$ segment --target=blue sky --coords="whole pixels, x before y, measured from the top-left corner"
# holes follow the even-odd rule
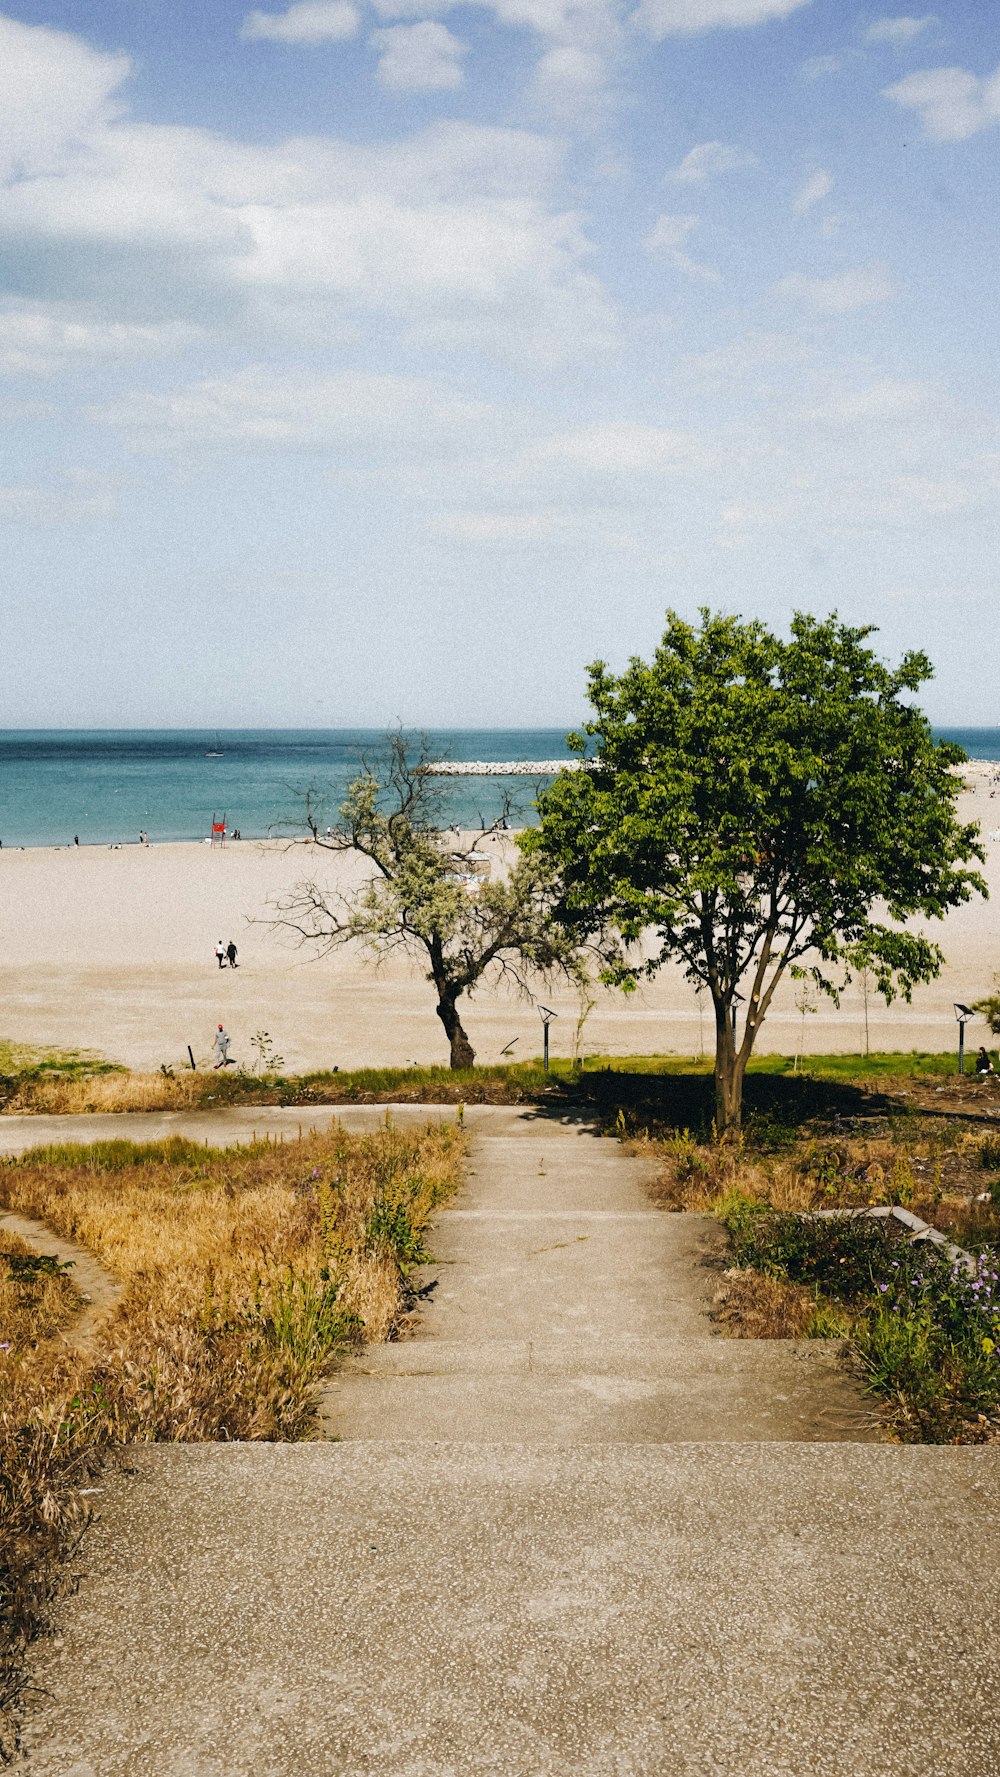
[[[796,607],[878,623],[885,653],[924,646],[938,667],[925,704],[938,722],[998,722],[997,148],[1000,143],[1000,16],[977,0],[903,12],[817,0],[316,0],[250,7],[212,0],[35,0],[0,14],[0,538],[4,586],[4,725],[545,724],[579,719],[585,662],[650,650],[668,603],[691,614],[703,603],[784,623]]]

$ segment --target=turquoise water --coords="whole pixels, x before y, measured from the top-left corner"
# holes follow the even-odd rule
[[[301,797],[315,787],[327,794],[330,821],[364,755],[376,757],[386,741],[382,730],[80,731],[0,731],[0,839],[5,847],[67,844],[78,834],[81,844],[134,842],[143,828],[152,842],[202,839],[209,834],[214,814],[248,838],[265,836],[276,824],[301,817]],[[428,731],[431,752],[459,760],[524,760],[561,758],[566,752],[564,730]],[[503,779],[440,779],[444,822],[472,826],[490,822],[502,813]],[[532,779],[505,780],[524,805],[522,824],[531,818]]]
[[[385,739],[381,731],[347,730],[136,731],[59,731],[0,732],[0,840],[7,846],[66,844],[77,834],[82,844],[134,841],[143,828],[153,841],[202,839],[209,834],[213,815],[223,816],[247,838],[264,836],[280,822],[301,817],[301,795],[313,786],[327,793],[330,820],[364,753],[375,756]],[[460,760],[512,760],[557,759],[566,753],[564,729],[429,731],[431,751]],[[503,781],[463,778],[440,781],[443,820],[468,827],[490,822],[502,812]],[[940,737],[957,740],[972,757],[1000,760],[1000,729],[939,729]],[[521,801],[523,822],[531,819],[532,780],[514,778],[505,784]]]

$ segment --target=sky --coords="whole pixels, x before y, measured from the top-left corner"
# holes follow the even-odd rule
[[[586,663],[650,653],[670,606],[691,617],[703,604],[784,625],[796,608],[878,626],[882,654],[925,648],[937,668],[923,705],[939,724],[1000,723],[998,287],[1000,8],[954,0],[912,14],[823,0],[303,0],[251,8],[231,0],[28,0],[0,14],[0,532],[4,726],[555,726],[582,718]]]

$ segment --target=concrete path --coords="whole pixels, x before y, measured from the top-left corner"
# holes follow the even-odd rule
[[[87,1536],[87,1576],[65,1610],[60,1644],[43,1648],[34,1675],[45,1691],[28,1723],[23,1777],[994,1777],[999,1768],[996,1453],[971,1450],[789,1444],[562,1447],[354,1443],[331,1446],[142,1447],[106,1492],[101,1521]]]
[[[751,1347],[715,1337],[705,1316],[707,1280],[694,1263],[708,1227],[648,1209],[640,1167],[580,1128],[533,1116],[475,1110],[474,1178],[433,1234],[438,1282],[411,1341],[365,1355],[326,1395],[327,1444],[141,1447],[105,1479],[79,1593],[64,1607],[58,1640],[36,1651],[37,1701],[25,1728],[24,1777],[993,1777],[1000,1769],[1000,1727],[995,1688],[1000,1632],[994,1594],[1000,1450],[902,1448],[842,1438],[858,1400],[822,1347]]]
[[[661,1443],[681,1440],[854,1439],[874,1437],[873,1413],[845,1372],[838,1342],[750,1342],[721,1339],[709,1319],[714,1279],[703,1260],[725,1247],[719,1224],[709,1217],[671,1215],[652,1207],[645,1186],[654,1164],[624,1157],[617,1142],[600,1138],[588,1127],[522,1111],[478,1107],[467,1115],[474,1133],[468,1184],[440,1218],[431,1240],[436,1262],[422,1277],[432,1292],[412,1340],[368,1349],[333,1380],[323,1402],[322,1425],[327,1437],[533,1443]]]
[[[291,1108],[271,1106],[221,1107],[217,1110],[100,1113],[72,1115],[0,1116],[0,1155],[19,1155],[34,1147],[61,1142],[92,1143],[116,1138],[147,1143],[178,1135],[213,1146],[231,1146],[265,1136],[290,1140],[310,1130],[324,1130],[340,1119],[348,1127],[372,1127],[383,1120],[387,1108],[401,1121],[416,1112],[421,1122],[434,1115],[454,1116],[452,1106],[439,1110],[409,1106],[388,1107],[382,1106],[326,1106]]]

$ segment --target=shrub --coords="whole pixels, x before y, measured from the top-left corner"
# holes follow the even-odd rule
[[[811,1331],[818,1337],[843,1332],[845,1325],[834,1304],[847,1305],[856,1347],[866,1369],[870,1389],[895,1405],[897,1428],[902,1436],[926,1441],[973,1440],[989,1436],[1000,1424],[1000,1261],[988,1248],[979,1254],[971,1271],[961,1260],[952,1260],[938,1248],[893,1237],[884,1223],[856,1214],[826,1217],[751,1211],[734,1195],[725,1216],[738,1264],[794,1285],[803,1285],[815,1292],[817,1307]]]

